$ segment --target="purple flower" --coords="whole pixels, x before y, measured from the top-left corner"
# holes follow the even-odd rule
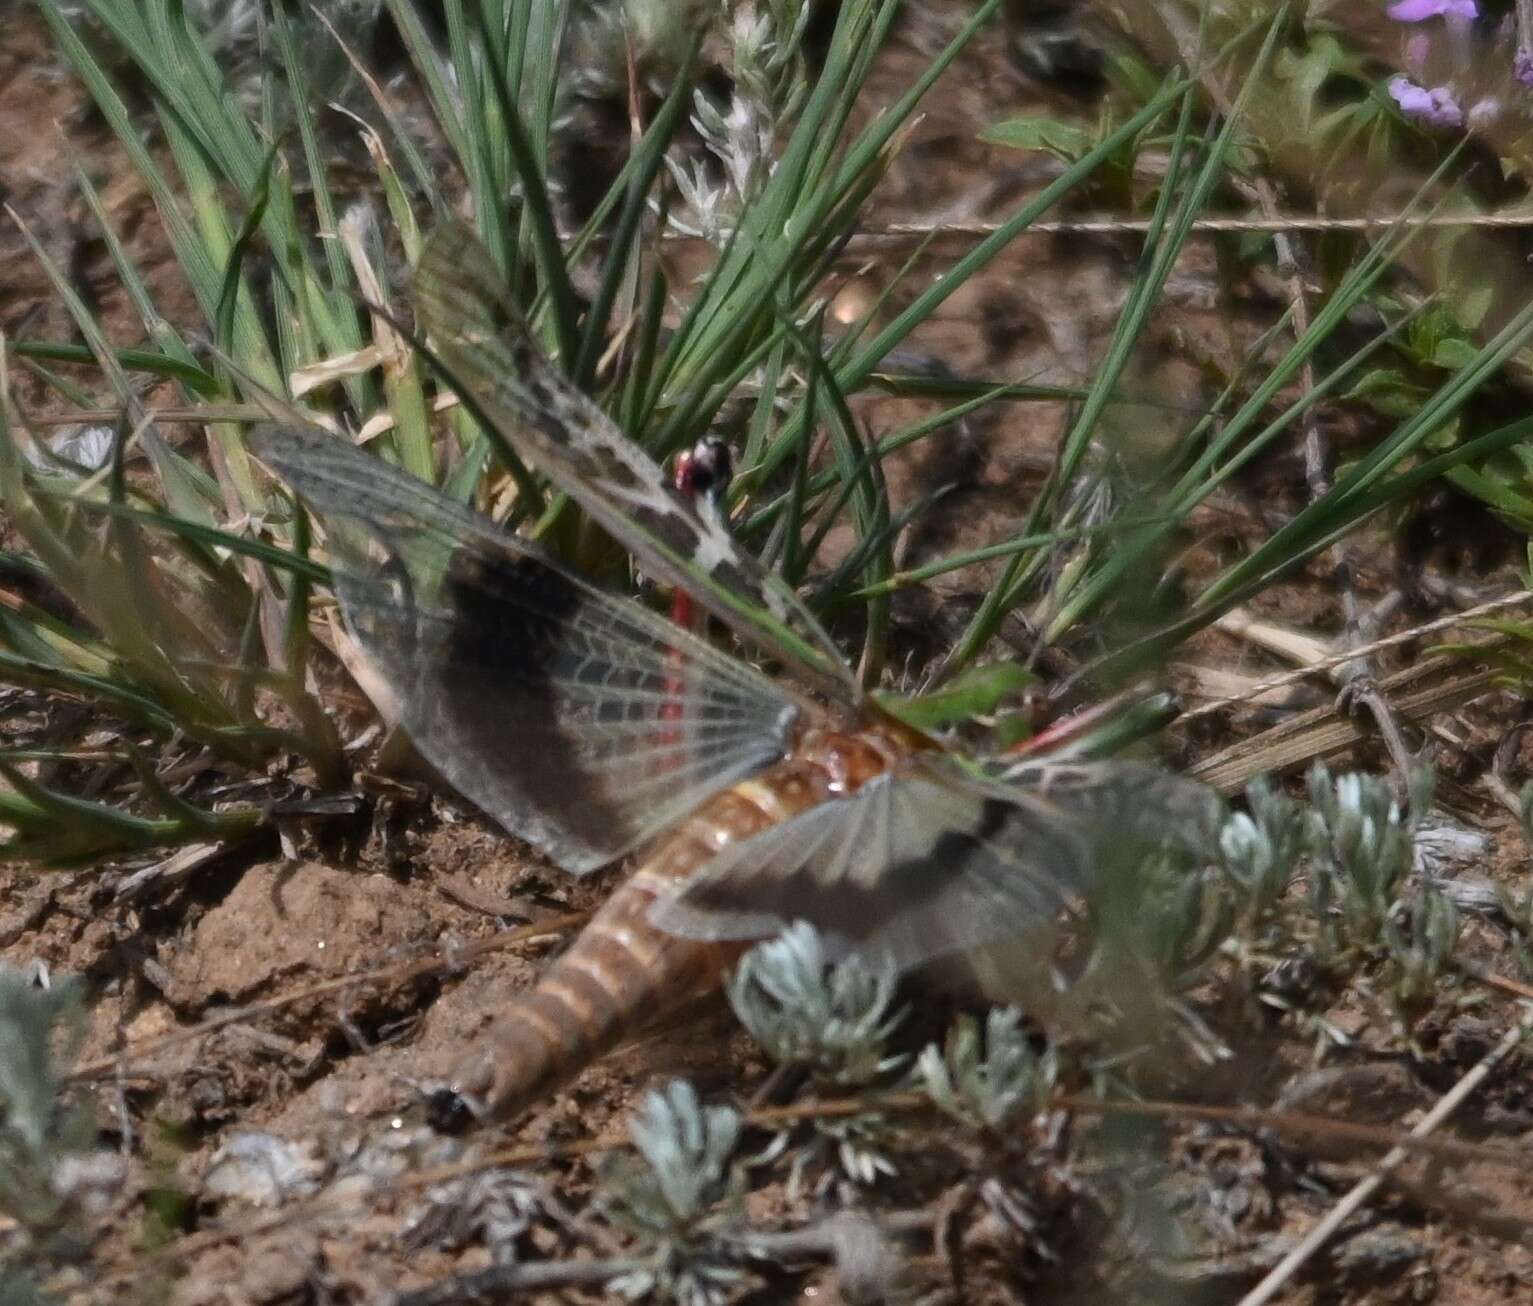
[[[1391,19],[1403,22],[1419,22],[1438,16],[1460,19],[1472,20],[1478,17],[1477,0],[1398,0],[1386,10]]]
[[[1460,127],[1465,119],[1463,113],[1446,86],[1424,88],[1402,76],[1394,76],[1387,84],[1388,92],[1406,116],[1418,119],[1432,126],[1447,127]]]
[[[1533,86],[1533,50],[1521,45],[1517,50],[1514,59],[1514,76],[1519,83],[1525,86]]]

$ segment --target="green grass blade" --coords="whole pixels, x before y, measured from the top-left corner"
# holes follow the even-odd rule
[[[690,97],[691,73],[701,38],[701,31],[692,39],[673,86],[635,150],[633,164],[624,170],[628,176],[628,193],[613,230],[598,287],[587,313],[584,333],[569,375],[581,389],[590,389],[595,379],[596,366],[605,345],[612,309],[630,261],[638,259],[636,236],[648,206],[648,198],[683,116],[682,112]]]
[[[217,379],[192,361],[186,361],[154,351],[113,347],[108,351],[121,369],[143,372],[180,382],[202,397],[215,398],[222,392]],[[95,362],[96,354],[87,346],[40,341],[18,340],[9,347],[19,357],[75,364]]]
[[[486,15],[486,9],[481,5],[480,34],[490,53],[484,63],[490,72],[492,86],[498,101],[504,145],[522,191],[522,219],[530,230],[533,250],[552,317],[552,329],[562,366],[567,373],[574,367],[580,351],[576,297],[565,262],[541,160],[547,157],[536,153],[520,108],[514,97],[502,62],[495,56],[495,45]]]

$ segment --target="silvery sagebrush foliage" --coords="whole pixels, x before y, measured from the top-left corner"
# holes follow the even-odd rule
[[[820,1081],[844,1088],[862,1087],[897,1067],[903,1058],[885,1056],[884,1045],[903,1017],[902,1011],[889,1014],[897,980],[892,967],[875,967],[855,955],[831,965],[822,936],[807,922],[796,922],[775,939],[757,945],[744,956],[729,981],[728,994],[735,1013],[751,1035],[777,1063],[806,1065]]]
[[[930,1043],[918,1058],[917,1071],[927,1093],[941,1110],[967,1125],[998,1132],[1020,1116],[1032,1117],[1046,1108],[1059,1074],[1059,1057],[1052,1045],[1039,1053],[1023,1025],[1023,1013],[1015,1007],[993,1008],[986,1015],[982,1037],[978,1021],[972,1015],[960,1015],[942,1048]]]
[[[580,54],[573,64],[570,90],[589,98],[625,97],[630,81],[630,58],[636,72],[652,92],[663,95],[672,76],[680,66],[695,31],[715,23],[724,6],[717,0],[602,0],[581,7],[574,31]]]
[[[1231,901],[1222,877],[1194,861],[1189,852],[1169,848],[1115,869],[1092,906],[1099,922],[1093,945],[1093,964],[1108,970],[1121,969],[1117,952],[1150,968],[1138,981],[1175,985],[1210,959],[1231,932]],[[1128,972],[1122,972],[1128,984],[1137,982]]]
[[[44,1265],[76,1216],[94,1214],[122,1183],[122,1163],[115,1154],[94,1150],[94,1132],[87,1113],[60,1104],[60,1067],[70,1056],[81,1032],[78,986],[71,982],[51,982],[0,966],[0,1218],[0,1283],[12,1286],[25,1301],[26,1269]]]
[[[787,1187],[789,1198],[795,1199],[808,1188],[819,1196],[837,1182],[837,1172],[854,1186],[871,1187],[882,1177],[898,1174],[898,1168],[889,1152],[890,1121],[878,1110],[869,1110],[850,1116],[814,1121],[811,1139],[792,1154]],[[816,1173],[818,1177],[811,1186],[809,1181]]]
[[[1163,976],[1173,984],[1199,970],[1211,959],[1231,932],[1232,924],[1229,899],[1222,880],[1202,868],[1189,866],[1179,858],[1162,856],[1159,860],[1161,891],[1150,898],[1150,939]]]
[[[92,474],[105,468],[111,461],[114,443],[114,433],[111,427],[102,425],[68,426],[46,440],[28,443],[23,447],[23,454],[28,464],[39,472],[48,473],[69,472],[78,475]]]
[[[505,1168],[497,1168],[449,1181],[426,1190],[423,1202],[409,1219],[405,1235],[408,1244],[458,1250],[477,1243],[483,1246],[497,1265],[517,1261],[517,1245],[539,1209],[537,1181],[529,1174]]]
[[[76,986],[70,983],[38,983],[16,970],[0,969],[0,1209],[23,1225],[47,1225],[59,1215],[62,1203],[54,1185],[54,1169],[64,1149],[75,1143],[78,1123],[59,1115],[56,1056],[68,1054],[68,1048],[59,1046],[60,1030],[68,1044],[78,1032],[78,1002]]]
[[[668,92],[698,31],[705,32],[704,52],[729,80],[728,96],[717,99],[695,89],[691,124],[703,148],[675,146],[664,159],[680,201],[666,212],[671,230],[723,246],[735,221],[748,207],[775,166],[774,142],[802,107],[808,84],[800,49],[810,14],[809,0],[747,0],[729,5],[719,0],[606,0],[587,6],[574,27],[578,55],[564,91],[586,99],[626,100],[634,76],[655,96]],[[565,111],[560,124],[566,128],[574,119]]]
[[[796,922],[775,939],[759,944],[744,956],[730,979],[727,992],[738,1019],[776,1063],[808,1067],[817,1086],[836,1092],[867,1088],[897,1069],[906,1058],[884,1053],[887,1040],[903,1018],[903,1010],[889,1014],[897,981],[892,967],[875,967],[855,955],[831,965],[822,937],[808,922]],[[811,1171],[832,1160],[853,1184],[870,1185],[896,1169],[882,1147],[888,1121],[874,1110],[847,1117],[813,1121],[811,1139],[793,1153],[789,1185],[794,1194]],[[774,1154],[788,1148],[786,1133],[773,1143]],[[833,1180],[828,1172],[822,1176],[822,1184]]]
[[[202,1195],[217,1200],[233,1200],[260,1206],[278,1207],[289,1201],[317,1192],[328,1168],[320,1148],[314,1139],[289,1139],[265,1130],[236,1130],[224,1139],[204,1168],[201,1181]]]
[[[1347,945],[1367,951],[1381,942],[1384,923],[1400,901],[1402,885],[1413,864],[1414,815],[1403,812],[1386,778],[1352,772],[1333,779],[1328,768],[1317,760],[1307,777],[1311,806],[1308,840],[1311,859],[1310,904],[1322,931],[1322,949],[1333,956]],[[1427,810],[1430,797],[1430,772],[1422,769],[1411,779],[1413,813]]]
[[[1100,934],[1093,947],[1091,969],[1106,979],[1098,988],[1116,1019],[1114,1041],[1127,1049],[1144,1045],[1147,1030],[1158,1029],[1175,1036],[1181,1048],[1204,1065],[1229,1059],[1234,1053],[1180,994],[1199,979],[1234,931],[1234,909],[1228,886],[1218,871],[1194,862],[1188,853],[1166,850],[1141,862],[1138,892],[1117,905],[1117,913],[1132,912],[1125,921],[1120,913],[1113,927]]]
[[[58,1085],[55,1072],[56,1052],[68,1052],[56,1047],[56,1024],[71,1025],[75,1020],[78,1003],[75,983],[58,981],[40,971],[33,975],[5,967],[0,970],[0,1078],[0,1125],[9,1155],[43,1151],[53,1133]]]
[[[1286,892],[1306,843],[1306,822],[1301,806],[1264,776],[1254,779],[1244,792],[1248,811],[1229,814],[1218,835],[1218,863],[1241,900],[1243,920],[1248,931],[1261,921]]]
[[[1524,976],[1533,975],[1533,876],[1526,876],[1523,881],[1520,890],[1516,891],[1499,882],[1495,886],[1502,911],[1512,932],[1512,955],[1518,971]],[[1533,781],[1529,781],[1519,793],[1519,816],[1525,840],[1533,847]]]
[[[717,1239],[719,1231],[737,1223],[744,1186],[742,1171],[729,1165],[742,1126],[739,1114],[726,1106],[702,1106],[691,1083],[678,1080],[648,1094],[629,1127],[637,1155],[618,1156],[600,1168],[601,1204],[610,1219],[638,1239],[650,1263],[609,1283],[607,1288],[630,1300],[654,1296],[691,1306],[712,1306],[732,1294],[747,1276]]]
[[[723,246],[741,212],[745,210],[775,166],[774,142],[783,126],[795,117],[808,87],[799,52],[811,9],[805,0],[748,0],[733,7],[724,35],[732,84],[728,98],[717,102],[701,89],[695,91],[691,123],[703,142],[708,157],[682,160],[672,151],[665,161],[683,203],[667,217],[671,229]]]
[[[1386,996],[1403,1025],[1432,1005],[1447,974],[1459,938],[1461,921],[1457,906],[1449,896],[1428,883],[1417,892],[1402,920],[1396,915],[1385,921],[1383,933],[1388,962],[1384,983]]]

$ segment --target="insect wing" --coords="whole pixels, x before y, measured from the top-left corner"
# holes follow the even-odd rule
[[[1026,792],[1053,805],[1065,818],[1085,828],[1095,844],[1098,862],[1116,849],[1131,857],[1164,848],[1198,860],[1210,854],[1227,809],[1212,788],[1146,763],[1122,760],[1078,762],[1040,758],[1019,761],[1013,755],[980,759],[974,765],[984,779],[978,782],[1002,792]]]
[[[591,871],[670,825],[709,796],[778,759],[788,746],[800,708],[766,677],[630,600],[608,594],[482,517],[338,438],[312,428],[269,426],[252,433],[250,445],[326,522],[342,606],[350,629],[396,700],[400,720],[421,752],[449,782],[512,832],[541,847],[569,871]]]
[[[1140,820],[1139,844],[1151,848],[1181,819],[1202,820],[1210,798],[1208,790],[1145,766],[1112,763],[1063,767],[1034,766],[1018,786],[1005,786],[977,777],[949,760],[920,760],[905,771],[882,775],[848,798],[827,803],[724,849],[652,910],[654,924],[675,934],[706,939],[742,939],[774,934],[797,918],[813,923],[839,952],[855,952],[905,969],[1050,923],[1075,898],[1093,888],[1104,854],[1124,852],[1134,838],[1124,815],[1132,810],[1159,813],[1154,821]]]
[[[532,336],[478,237],[461,224],[449,224],[434,231],[418,261],[415,280],[418,319],[449,378],[472,399],[508,442],[580,505],[656,577],[687,590],[719,618],[771,656],[785,658],[842,701],[855,704],[861,691],[828,635],[789,588],[732,540],[722,519],[677,492],[657,465],[597,405],[553,369]]]

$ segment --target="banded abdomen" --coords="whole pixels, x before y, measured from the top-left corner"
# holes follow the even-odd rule
[[[458,1069],[451,1086],[481,1121],[508,1119],[542,1099],[614,1047],[718,986],[748,942],[702,942],[665,933],[649,921],[651,906],[727,846],[818,805],[852,793],[930,742],[892,721],[881,720],[855,731],[808,730],[791,755],[766,771],[713,797],[646,855],[566,951],[503,1014]]]

